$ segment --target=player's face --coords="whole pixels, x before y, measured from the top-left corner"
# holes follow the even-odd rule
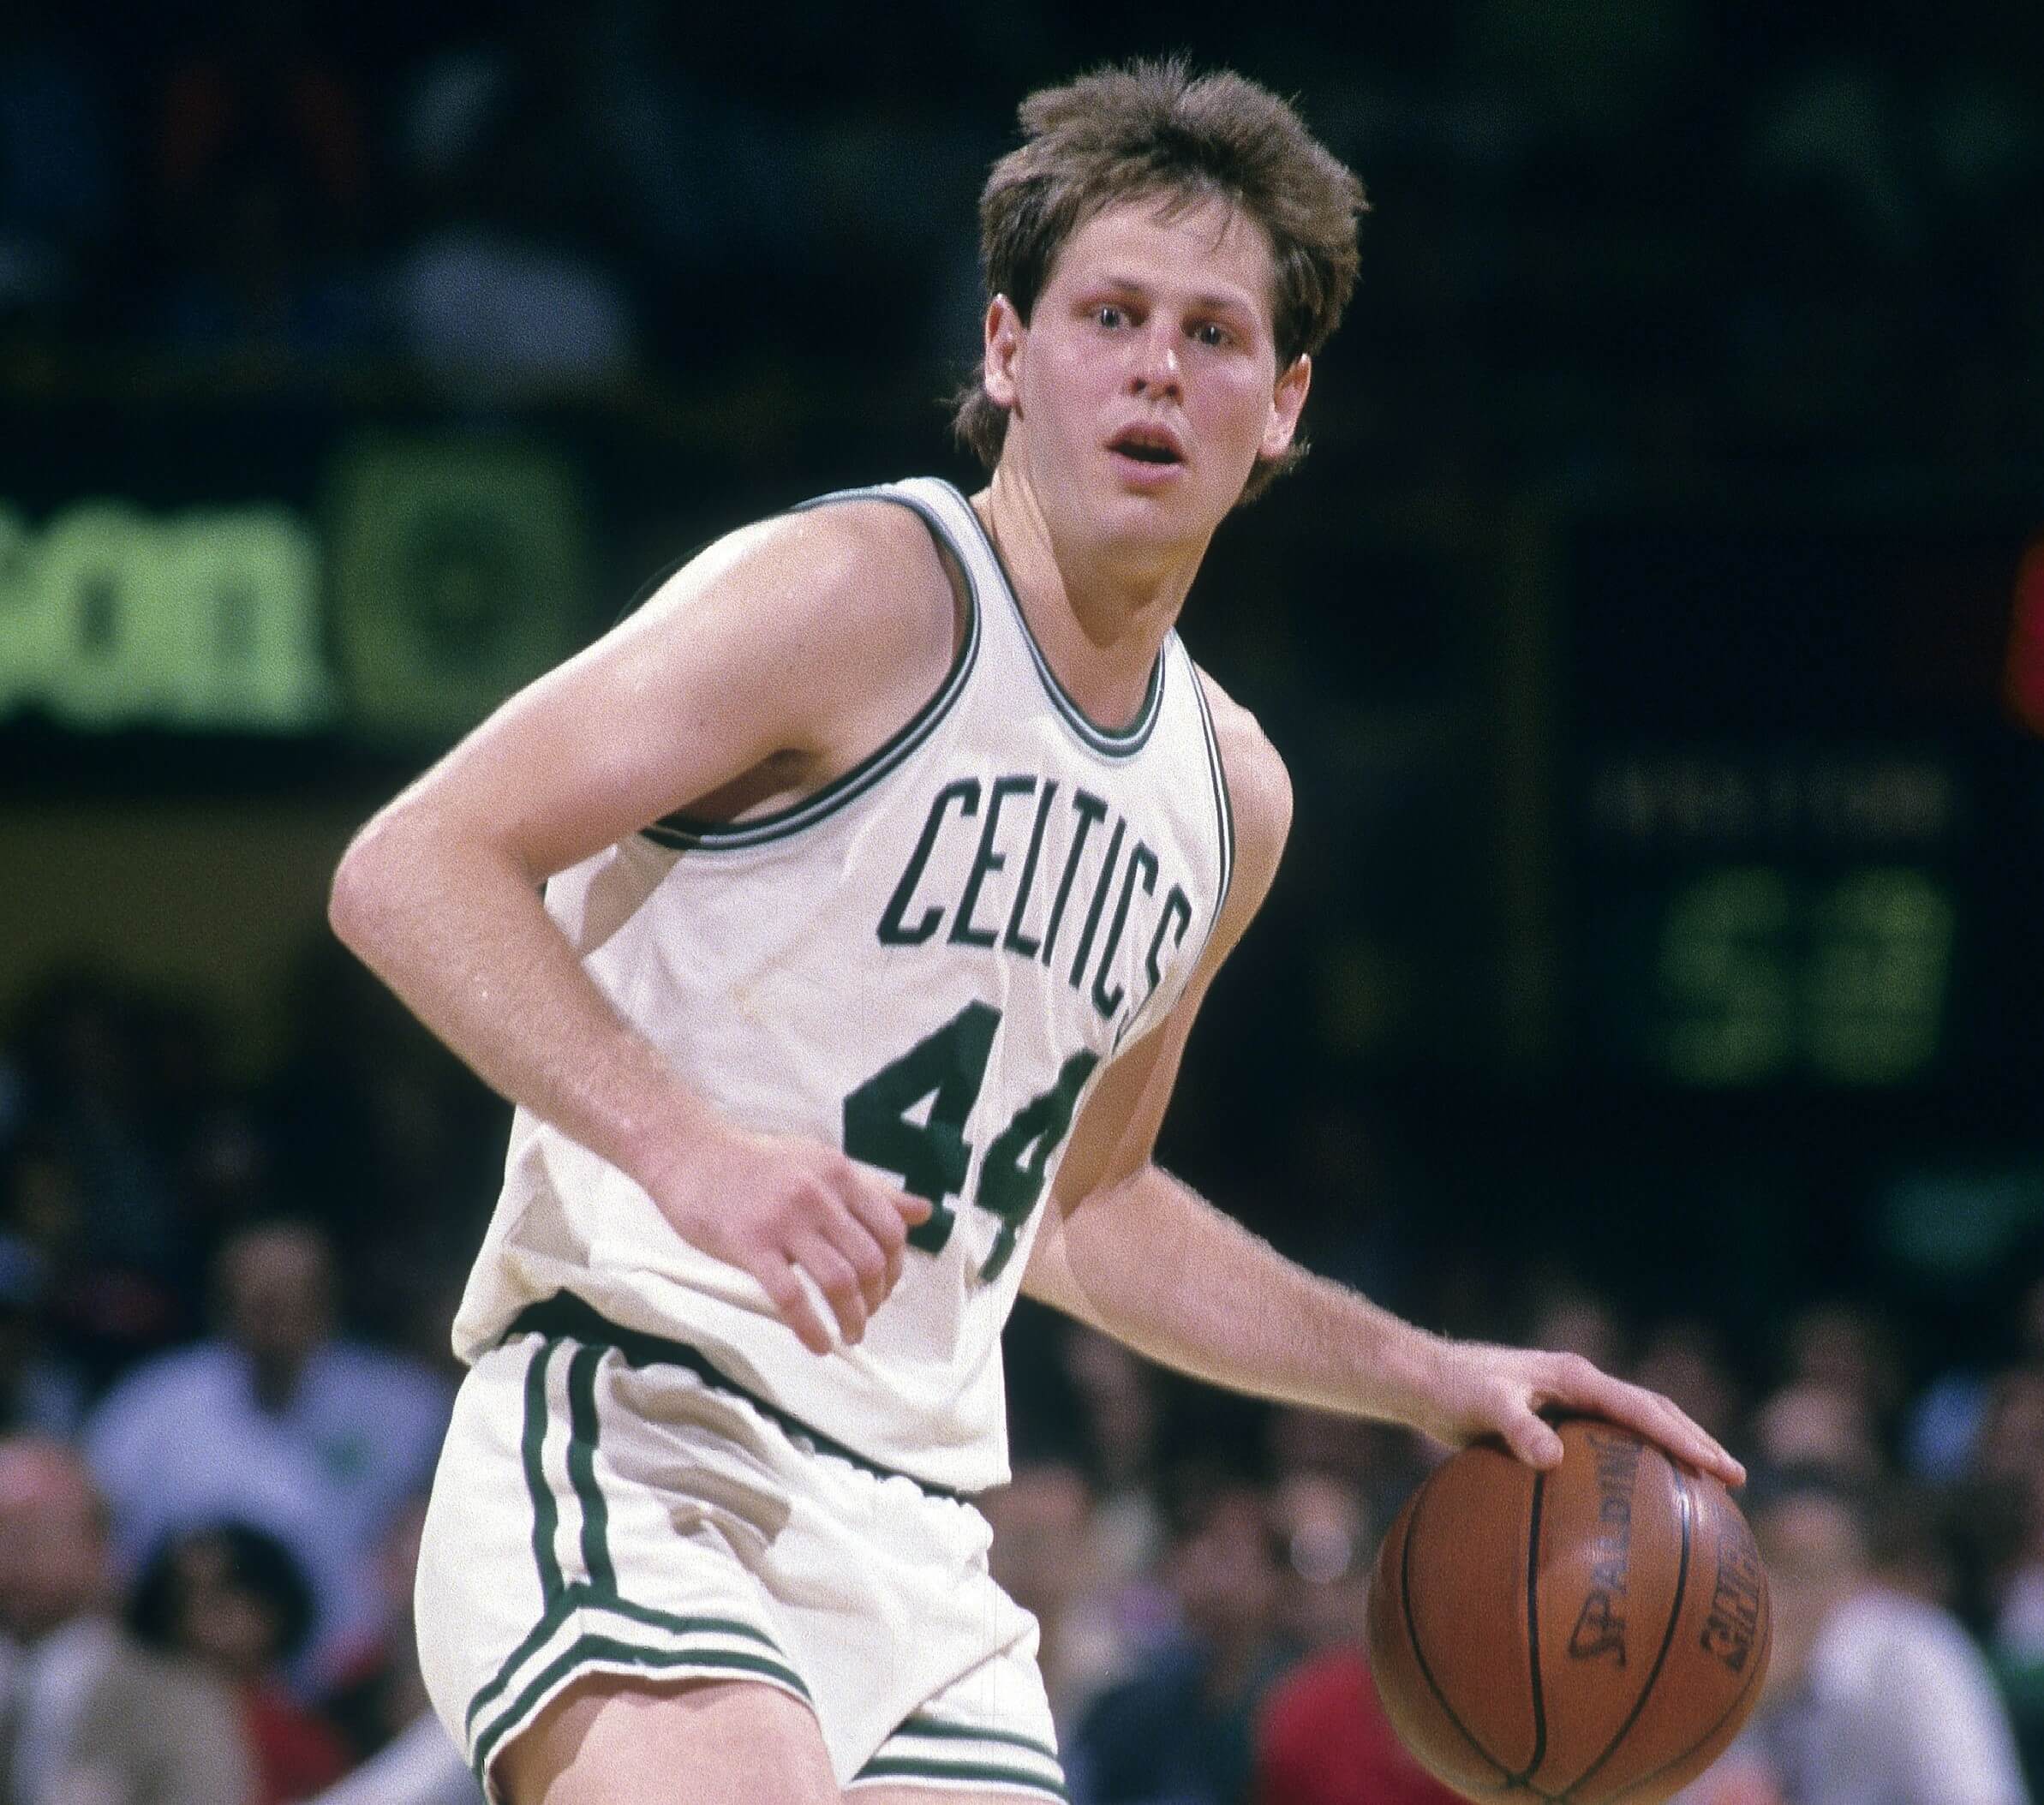
[[[1273,259],[1264,230],[1218,200],[1173,209],[1149,198],[1114,206],[1080,225],[1059,254],[1025,327],[1002,298],[989,311],[988,392],[1011,412],[1007,456],[1019,456],[1040,498],[1067,498],[1104,513],[1109,527],[1162,538],[1204,538],[1237,501],[1258,458],[1276,457],[1289,446],[1311,376],[1308,359],[1279,370],[1272,326]]]

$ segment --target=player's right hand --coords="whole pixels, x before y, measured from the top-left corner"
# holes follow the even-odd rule
[[[724,1126],[648,1189],[668,1222],[690,1243],[756,1278],[777,1312],[811,1352],[824,1354],[833,1348],[831,1326],[817,1303],[819,1295],[845,1344],[858,1343],[871,1317],[902,1276],[907,1233],[929,1217],[932,1205],[894,1186],[834,1148],[803,1139],[757,1134]]]
[[[1599,1416],[1630,1428],[1692,1468],[1712,1473],[1730,1487],[1745,1484],[1744,1466],[1668,1398],[1607,1374],[1581,1355],[1429,1338],[1423,1407],[1407,1419],[1445,1444],[1456,1447],[1485,1434],[1498,1435],[1518,1458],[1539,1469],[1552,1469],[1563,1458],[1562,1441],[1546,1415],[1572,1412]]]

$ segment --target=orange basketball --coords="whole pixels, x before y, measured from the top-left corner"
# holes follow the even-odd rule
[[[1565,1455],[1558,1469],[1539,1473],[1492,1444],[1461,1449],[1428,1477],[1394,1521],[1379,1552],[1367,1619],[1372,1669],[1386,1710],[1406,1746],[1438,1778],[1474,1801],[1532,1797],[1562,1805],[1655,1805],[1696,1778],[1730,1742],[1757,1701],[1769,1656],[1772,1622],[1766,1577],[1748,1524],[1719,1482],[1682,1469],[1629,1429],[1579,1418],[1559,1425]]]

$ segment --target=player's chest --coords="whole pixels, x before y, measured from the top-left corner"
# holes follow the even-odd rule
[[[959,762],[932,773],[888,813],[886,832],[863,834],[856,881],[882,966],[911,986],[937,965],[977,968],[981,991],[1059,1021],[1104,1053],[1114,1050],[1154,995],[1175,995],[1200,949],[1216,901],[1222,861],[1215,828],[1159,784],[1013,762]]]

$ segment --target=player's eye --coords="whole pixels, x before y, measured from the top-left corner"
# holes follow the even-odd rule
[[[1232,335],[1226,327],[1217,322],[1206,321],[1195,327],[1194,336],[1198,343],[1210,348],[1218,348],[1232,342]]]
[[[1095,323],[1106,330],[1118,329],[1127,322],[1125,310],[1117,305],[1108,303],[1098,307],[1095,313]]]

